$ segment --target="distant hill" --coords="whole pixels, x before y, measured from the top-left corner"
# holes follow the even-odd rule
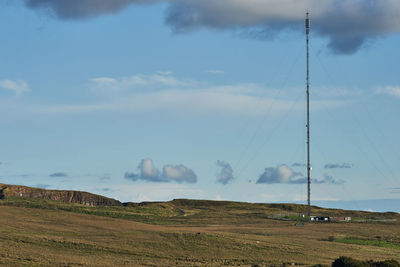
[[[39,208],[43,209],[60,210],[118,218],[131,219],[147,222],[153,222],[155,220],[168,218],[176,222],[189,221],[203,223],[206,218],[213,219],[222,217],[226,219],[231,218],[243,220],[266,219],[303,220],[302,215],[306,213],[306,205],[287,203],[252,203],[228,201],[199,200],[187,199],[175,199],[171,201],[163,202],[145,202],[137,203],[131,202],[123,203],[118,200],[86,192],[66,190],[49,190],[24,186],[14,185],[0,184],[0,205]],[[312,215],[325,216],[349,216],[355,219],[362,220],[366,219],[373,220],[400,218],[399,213],[389,212],[384,213],[335,209],[329,209],[315,206],[311,206]]]
[[[34,188],[25,186],[14,185],[0,184],[0,199],[3,199],[12,197],[27,198],[48,200],[57,201],[65,203],[71,203],[80,204],[88,206],[122,206],[122,203],[120,201],[102,196],[90,193],[78,191],[62,190],[47,190],[38,188]]]

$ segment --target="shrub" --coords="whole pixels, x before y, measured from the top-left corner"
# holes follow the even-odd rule
[[[400,267],[400,265],[397,261],[393,260],[386,260],[386,261],[374,263],[375,264],[371,266],[378,267]]]
[[[332,264],[332,267],[400,267],[400,264],[395,260],[386,260],[381,262],[367,261],[360,261],[347,257],[342,256],[334,261]]]
[[[332,263],[332,267],[370,267],[367,264],[357,260],[353,259],[349,257],[344,257],[342,256],[337,259]]]
[[[328,239],[328,241],[333,242],[335,239],[335,237],[333,236],[329,236]]]

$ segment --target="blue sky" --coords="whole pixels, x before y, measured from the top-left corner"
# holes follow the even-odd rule
[[[321,1],[307,0],[297,2],[272,0],[234,1],[153,1],[148,2],[129,0],[108,1],[101,0],[69,1],[39,0],[2,1],[0,5],[0,30],[2,34],[0,60],[1,182],[58,189],[85,190],[126,201],[167,200],[179,198],[223,199],[257,202],[304,202],[306,197],[305,170],[305,51],[304,18],[307,8],[311,13],[311,116],[312,196],[314,201],[349,201],[379,199],[400,199],[399,178],[400,145],[398,141],[400,126],[398,119],[400,98],[399,63],[400,22],[397,16],[400,6],[396,1]]]

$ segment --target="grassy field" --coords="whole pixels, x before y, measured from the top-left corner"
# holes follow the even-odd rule
[[[372,213],[322,209],[313,206],[312,214],[331,215],[343,215],[366,219],[398,219],[391,222],[315,223],[302,223],[286,219],[294,218],[305,210],[305,206],[290,204],[256,204],[229,202],[182,200],[175,200],[170,202],[131,204],[119,207],[89,207],[81,205],[30,199],[9,198],[0,200],[0,265],[5,266],[248,266],[280,266],[284,265],[311,266],[318,264],[330,265],[334,259],[340,256],[347,256],[362,260],[380,260],[391,259],[400,260],[400,215],[393,213]]]

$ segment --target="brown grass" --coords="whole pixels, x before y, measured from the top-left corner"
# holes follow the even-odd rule
[[[347,256],[362,260],[371,259],[377,260],[392,259],[400,260],[400,249],[366,245],[340,243],[332,240],[349,237],[366,240],[371,239],[385,240],[397,243],[400,239],[400,224],[396,222],[307,224],[294,226],[295,222],[269,219],[266,216],[272,212],[283,212],[282,207],[229,203],[214,205],[210,202],[198,203],[176,203],[150,203],[144,206],[146,213],[146,224],[132,219],[120,219],[52,209],[0,206],[0,265],[9,266],[231,266],[280,266],[293,263],[304,266],[311,266],[315,264],[329,264],[340,256]],[[156,210],[163,204],[168,213],[151,217],[151,207]],[[140,207],[127,208],[129,212]],[[184,211],[185,215],[175,211],[177,209]],[[136,214],[141,214],[139,209]]]

